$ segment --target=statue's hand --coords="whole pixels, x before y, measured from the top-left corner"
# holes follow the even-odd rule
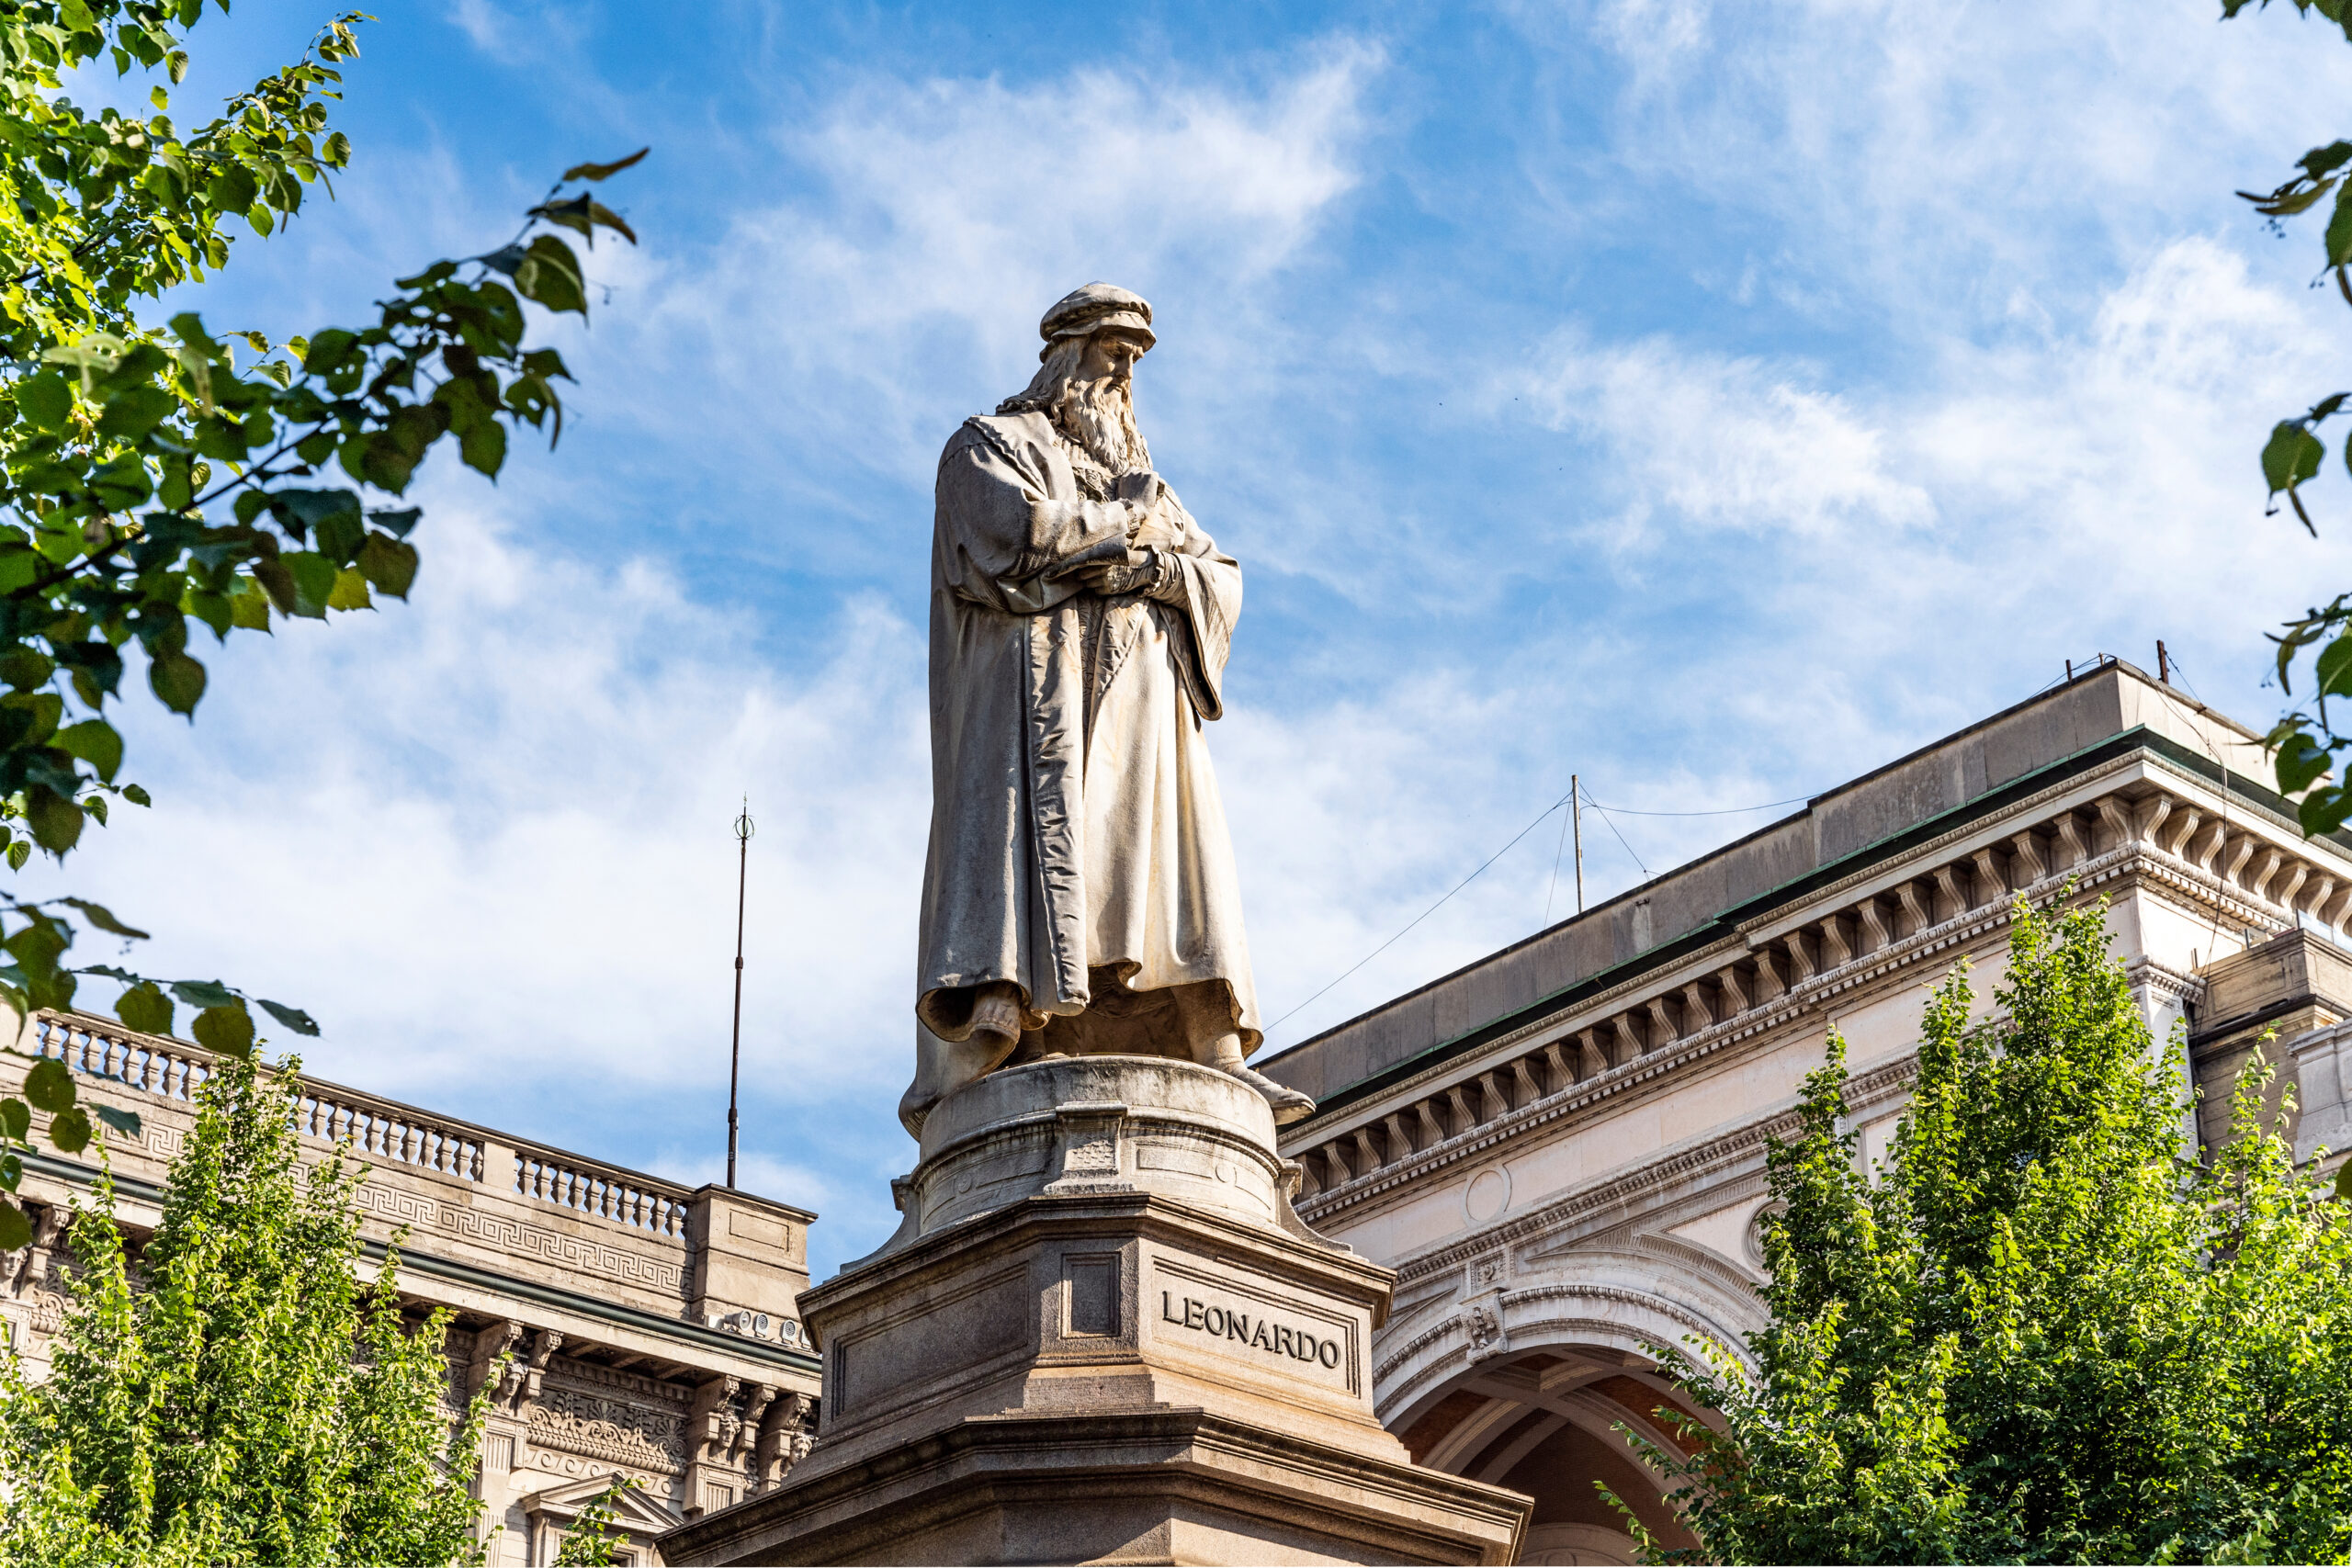
[[[1116,482],[1115,492],[1117,499],[1140,506],[1149,506],[1156,503],[1163,487],[1157,474],[1148,469],[1121,476]]]
[[[1173,551],[1180,549],[1182,542],[1182,522],[1170,518],[1165,509],[1156,509],[1130,532],[1128,541],[1131,553],[1154,548]]]
[[[1169,567],[1164,558],[1153,552],[1130,550],[1126,563],[1106,562],[1084,567],[1070,575],[1088,591],[1107,597],[1150,592],[1165,583]]]

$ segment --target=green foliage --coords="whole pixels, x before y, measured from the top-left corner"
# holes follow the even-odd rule
[[[613,1528],[621,1495],[640,1485],[637,1479],[615,1472],[610,1487],[582,1511],[566,1535],[554,1560],[556,1568],[613,1568],[616,1551],[628,1546],[628,1536]]]
[[[358,1170],[338,1156],[300,1171],[294,1069],[266,1079],[250,1057],[227,1060],[198,1091],[196,1125],[171,1171],[161,1224],[134,1265],[115,1221],[112,1179],[101,1177],[95,1206],[77,1213],[70,1235],[81,1266],[46,1382],[26,1385],[10,1359],[0,1390],[0,1491],[11,1503],[0,1528],[0,1565],[482,1562],[485,1553],[471,1533],[478,1504],[467,1494],[488,1405],[486,1393],[454,1418],[447,1410],[446,1311],[408,1330],[396,1298],[396,1253],[369,1284],[359,1280]]]
[[[2352,1211],[2295,1166],[2280,1133],[2262,1126],[2260,1056],[2236,1087],[2231,1141],[2205,1169],[2181,1159],[2180,1042],[2158,1051],[2108,947],[2102,909],[2044,918],[2020,902],[1997,1012],[1972,1025],[1973,991],[1958,968],[1927,1007],[1917,1089],[1875,1183],[1860,1171],[1840,1039],[1805,1085],[1797,1135],[1771,1145],[1765,1242],[1770,1325],[1750,1338],[1752,1371],[1719,1344],[1659,1353],[1697,1403],[1720,1414],[1722,1431],[1661,1408],[1692,1451],[1634,1442],[1670,1478],[1701,1551],[1654,1557],[1746,1562],[2345,1561],[2352,1543]]]
[[[495,478],[515,426],[560,434],[563,362],[553,349],[527,346],[525,304],[586,314],[586,276],[560,230],[635,237],[619,215],[565,184],[599,181],[642,158],[575,166],[503,249],[398,279],[373,322],[274,343],[257,332],[216,333],[191,310],[157,326],[140,314],[166,290],[202,283],[227,264],[239,227],[266,237],[351,158],[349,141],[328,124],[360,13],[329,21],[302,56],[237,96],[202,126],[183,130],[167,113],[203,0],[0,0],[0,859],[20,870],[36,851],[62,859],[118,801],[149,805],[145,790],[120,778],[125,745],[108,713],[142,660],[147,692],[168,711],[192,716],[210,686],[198,633],[220,640],[291,617],[323,619],[408,595],[418,572],[417,507],[397,503],[431,452],[447,438],[467,466]],[[109,965],[74,969],[64,960],[79,925],[129,941],[146,935],[96,905],[69,897],[24,904],[0,891],[0,1003],[16,1014],[73,1005],[79,974],[122,982],[124,1021],[146,1030],[170,1027],[173,998],[194,1010],[198,1040],[232,1055],[249,1049],[255,1027],[247,997],[217,982],[161,982]],[[105,70],[157,73],[147,115],[81,108],[67,90]],[[15,1190],[21,1138],[0,1100],[0,1194]],[[70,1152],[88,1129],[70,1100],[51,1125],[51,1141]],[[21,1245],[28,1231],[21,1210],[0,1195],[0,1249]],[[259,1001],[286,1028],[317,1032],[299,1010]]]
[[[2313,607],[2271,637],[2278,646],[2277,672],[2282,691],[2291,695],[2295,663],[2305,651],[2315,651],[2312,684],[2313,706],[2287,713],[2266,738],[2281,793],[2296,800],[2300,821],[2306,837],[2340,830],[2352,817],[2352,788],[2338,765],[2340,755],[2352,747],[2352,730],[2336,732],[2328,716],[2327,698],[2352,695],[2352,595],[2340,595],[2326,607]],[[2332,274],[2344,301],[2352,306],[2352,141],[2337,140],[2302,153],[2291,176],[2269,192],[2237,192],[2281,232],[2284,220],[2312,212],[2332,197],[2321,237],[2323,271]],[[2301,490],[2320,474],[2328,448],[2318,431],[2352,403],[2352,392],[2338,391],[2323,398],[2303,413],[2277,422],[2259,457],[2272,513],[2282,495],[2313,538],[2318,531]],[[2292,0],[2299,14],[2318,17],[2352,41],[2352,5],[2346,0]],[[2247,9],[2250,0],[2221,0],[2224,20]],[[2352,443],[2346,443],[2343,459],[2352,468]]]

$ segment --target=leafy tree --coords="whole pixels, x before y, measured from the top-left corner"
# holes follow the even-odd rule
[[[2336,830],[2352,818],[2352,782],[2337,761],[2352,745],[2352,723],[2339,730],[2328,712],[2328,698],[2352,703],[2352,593],[2341,593],[2324,606],[2312,607],[2277,635],[2277,673],[2282,690],[2291,695],[2298,664],[2308,652],[2311,706],[2288,713],[2267,737],[2281,793],[2302,795],[2297,809],[2306,836]],[[2297,173],[2268,193],[2239,191],[2280,232],[2285,220],[2312,211],[2333,193],[2321,239],[2323,276],[2330,274],[2346,305],[2352,303],[2352,141],[2340,140],[2309,150],[2296,161]],[[2347,409],[2352,392],[2338,391],[2323,398],[2303,413],[2278,422],[2259,455],[2274,514],[2281,495],[2314,538],[2318,529],[2300,491],[2319,475],[2328,452],[2318,430]],[[2352,41],[2352,5],[2346,0],[2291,0],[2305,18],[2314,14]],[[2245,11],[2250,0],[2221,0],[2224,20]],[[2345,460],[2352,468],[2352,443],[2346,444]]]
[[[1875,1183],[1861,1173],[1844,1098],[1844,1044],[1833,1035],[1826,1066],[1806,1080],[1797,1135],[1770,1146],[1765,1327],[1750,1337],[1752,1374],[1722,1345],[1658,1354],[1722,1429],[1660,1409],[1689,1450],[1634,1441],[1668,1477],[1701,1548],[1653,1556],[1747,1562],[2269,1561],[2344,1562],[2352,1540],[2352,1209],[2294,1165],[2290,1146],[2262,1122],[2260,1055],[2235,1089],[2232,1138],[2206,1168],[2181,1157],[2180,1041],[2157,1050],[2107,942],[2103,908],[2048,918],[2019,903],[1996,1014],[1971,1024],[1972,987],[1958,968],[1927,1007],[1917,1089]]]
[[[141,316],[165,290],[202,283],[227,264],[238,227],[267,236],[350,159],[348,140],[328,125],[342,62],[356,53],[355,11],[326,24],[304,55],[239,95],[202,126],[183,130],[167,112],[204,0],[0,0],[0,858],[17,871],[38,851],[62,859],[118,801],[147,806],[147,793],[123,776],[124,741],[108,716],[136,666],[166,710],[192,716],[210,678],[191,636],[264,632],[283,617],[323,618],[407,594],[419,569],[415,506],[396,504],[431,450],[448,438],[466,465],[495,477],[515,426],[560,434],[563,363],[554,349],[526,347],[526,299],[554,312],[588,310],[582,262],[555,229],[633,234],[609,209],[564,184],[600,181],[637,160],[573,167],[504,247],[398,279],[372,324],[273,343],[257,332],[214,333],[192,311],[158,325]],[[147,934],[87,899],[20,900],[0,889],[0,1002],[17,1013],[74,1003],[78,975],[101,975],[128,987],[116,1006],[133,1029],[169,1030],[176,1003],[195,1010],[191,1032],[216,1052],[248,1051],[255,1027],[246,996],[220,981],[160,981],[108,965],[73,969],[63,960],[81,926],[129,940]],[[69,1073],[40,1066],[23,1099],[0,1099],[0,1193],[15,1191],[34,1109],[51,1112],[50,1141],[74,1154],[93,1137]],[[78,107],[66,92],[105,68],[153,77],[149,115]],[[30,1235],[22,1210],[0,1195],[0,1252]],[[299,1009],[259,1001],[287,1029],[317,1032]]]
[[[396,1293],[398,1254],[388,1257],[372,1285],[359,1282],[358,1170],[337,1154],[302,1175],[294,1122],[298,1063],[266,1077],[249,1057],[227,1057],[198,1092],[196,1125],[170,1172],[161,1223],[134,1265],[115,1219],[111,1179],[100,1178],[95,1206],[78,1213],[70,1234],[80,1265],[47,1382],[27,1386],[11,1359],[0,1394],[0,1494],[10,1500],[0,1531],[0,1565],[481,1562],[471,1530],[478,1504],[468,1493],[489,1403],[486,1391],[454,1423],[447,1414],[446,1309],[409,1332]]]

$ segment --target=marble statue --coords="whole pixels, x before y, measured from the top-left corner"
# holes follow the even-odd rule
[[[1203,731],[1222,714],[1221,678],[1242,595],[1241,574],[1156,472],[1132,409],[1131,372],[1154,342],[1149,304],[1127,290],[1095,282],[1060,299],[1043,317],[1041,367],[1028,389],[956,430],[939,461],[932,572],[929,676],[934,801],[922,906],[916,1077],[899,1109],[913,1134],[939,1098],[1011,1062],[1106,1053],[1181,1057],[1227,1072],[1265,1096],[1280,1122],[1311,1114],[1313,1100],[1250,1069],[1244,1058],[1262,1042],[1228,833]]]

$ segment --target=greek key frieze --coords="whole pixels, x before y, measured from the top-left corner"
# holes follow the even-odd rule
[[[606,1246],[590,1238],[563,1235],[524,1224],[510,1217],[441,1201],[425,1193],[369,1182],[361,1188],[361,1202],[381,1217],[421,1232],[437,1232],[573,1269],[588,1269],[665,1292],[683,1291],[683,1269]]]

